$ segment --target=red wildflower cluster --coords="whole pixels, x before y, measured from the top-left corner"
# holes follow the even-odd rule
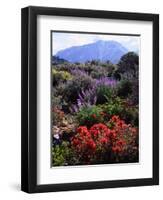
[[[125,154],[128,149],[128,147],[136,147],[135,143],[137,135],[137,129],[132,127],[129,123],[128,126],[126,123],[117,116],[114,116],[110,119],[109,124],[110,129],[105,124],[99,123],[100,124],[95,124],[88,130],[86,126],[80,126],[77,130],[77,134],[71,139],[71,143],[74,148],[74,149],[79,156],[84,162],[88,163],[99,153],[108,153],[108,155],[116,155],[120,156]]]
[[[101,124],[96,124],[91,127],[89,131],[86,126],[80,126],[77,130],[77,134],[71,139],[71,143],[74,148],[76,152],[80,154],[82,158],[86,158],[85,159],[88,163],[90,159],[93,158],[94,154],[95,154],[96,150],[103,146],[103,147],[109,143],[110,128],[109,130],[106,125],[99,123]]]
[[[85,163],[89,162],[91,154],[92,155],[94,155],[96,147],[96,145],[91,136],[89,131],[88,131],[87,127],[83,126],[80,126],[77,130],[77,134],[71,139],[71,143],[74,148],[76,152]]]
[[[137,129],[132,127],[130,124],[126,124],[124,121],[119,118],[119,116],[114,116],[110,119],[109,123],[112,127],[110,135],[110,137],[112,145],[112,151],[115,153],[125,153],[131,145],[132,143],[132,147],[136,146],[135,142],[138,135],[138,131]]]
[[[128,134],[132,136],[137,135],[138,131],[137,128],[132,127],[131,124],[126,124],[125,121],[120,119],[119,116],[115,116],[115,115],[110,119],[109,124],[113,125],[112,126],[112,131],[116,134],[120,135],[124,135],[126,133],[130,133]]]
[[[123,151],[125,147],[126,143],[126,141],[122,139],[120,139],[118,140],[114,143],[112,147],[112,151],[115,153],[119,153]]]
[[[105,125],[101,123],[93,125],[90,129],[90,133],[92,137],[95,141],[96,143],[99,147],[105,144],[109,143],[109,141],[110,129]]]

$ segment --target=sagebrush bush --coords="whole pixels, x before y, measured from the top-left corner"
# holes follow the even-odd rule
[[[72,79],[72,76],[69,72],[65,71],[58,71],[54,69],[52,69],[53,83],[54,86],[58,85],[60,82],[64,82]]]
[[[107,76],[107,72],[104,70],[102,71],[100,71],[96,72],[98,71],[93,71],[90,73],[91,77],[97,79]]]
[[[94,85],[95,81],[90,76],[86,74],[79,74],[79,75],[74,77],[72,80],[68,81],[64,90],[63,94],[63,98],[68,102],[73,103],[77,103],[78,95],[82,90],[86,90],[90,88]]]

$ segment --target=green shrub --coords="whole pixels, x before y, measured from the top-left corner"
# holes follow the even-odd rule
[[[108,62],[102,64],[101,66],[107,71],[107,75],[108,77],[112,77],[114,73],[117,68],[117,65],[113,64],[108,61]]]
[[[101,106],[101,107],[104,113],[106,113],[109,118],[114,115],[119,115],[123,112],[124,108],[123,103],[121,99],[117,97],[117,98],[114,99],[109,101],[110,102],[102,105]]]
[[[138,127],[138,107],[134,106],[129,106],[126,100],[123,100],[118,97],[112,100],[108,103],[106,103],[100,106],[103,111],[106,115],[107,116],[106,119],[110,119],[113,115],[117,115],[127,123],[129,124],[129,123],[137,127]]]
[[[98,85],[97,92],[97,104],[103,104],[111,100],[115,95],[115,89],[110,87],[106,85],[100,85],[99,87]]]
[[[128,77],[133,78],[138,78],[139,64],[139,57],[136,53],[132,52],[128,52],[128,53],[122,56],[118,64],[118,71],[124,76],[122,77],[130,78]]]
[[[79,112],[78,114],[77,112],[77,118],[79,122],[80,125],[83,125],[89,127],[93,125],[94,124],[99,123],[104,121],[104,119],[102,113],[102,109],[98,106],[93,106],[89,107],[83,107]]]
[[[69,164],[73,164],[74,163],[73,160],[73,156],[74,158],[72,150],[69,146],[69,142],[63,141],[62,144],[59,145],[59,144],[53,147],[52,148],[52,165],[55,166],[64,166]]]
[[[121,114],[120,114],[123,119],[124,119],[126,123],[129,123],[137,127],[138,127],[139,123],[139,111],[138,106],[133,106],[129,107],[128,106],[124,107],[124,108]]]
[[[129,97],[129,98],[133,105],[138,105],[139,101],[139,83],[138,79],[132,79],[132,93]]]
[[[126,79],[125,80],[121,80],[118,87],[117,94],[119,96],[125,98],[129,96],[132,92],[132,82]]]

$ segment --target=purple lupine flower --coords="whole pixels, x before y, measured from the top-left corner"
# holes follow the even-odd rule
[[[101,86],[106,86],[112,88],[113,88],[117,85],[117,81],[113,79],[107,77],[103,77],[101,78],[93,81],[94,85],[93,83],[89,88],[90,89],[84,90],[82,89],[80,93],[78,95],[77,104],[72,106],[73,113],[74,112],[78,112],[81,108],[85,107],[89,107],[93,105],[96,105],[98,92],[98,88]],[[76,69],[75,71],[74,69],[72,73],[78,73],[78,77],[80,73],[81,76],[88,76],[88,74],[82,70]]]
[[[96,85],[98,86],[102,85],[106,86],[115,87],[117,85],[117,81],[111,78],[105,77],[103,77],[97,80],[96,81]]]
[[[72,112],[78,112],[78,108],[77,105],[74,104],[71,106]]]
[[[95,105],[97,100],[96,91],[96,87],[91,87],[93,88],[89,88],[89,89],[84,91],[83,89],[81,92],[82,93],[79,93],[77,101],[77,105],[73,106],[75,105],[72,106],[76,109],[73,109],[74,112],[76,112],[80,110],[81,108],[86,107],[90,107],[91,105]]]
[[[82,104],[81,100],[79,99],[81,98],[77,99],[77,104],[79,108]]]

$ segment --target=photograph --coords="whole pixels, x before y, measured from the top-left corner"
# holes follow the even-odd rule
[[[149,186],[159,185],[159,14],[131,12],[125,12],[102,10],[76,9],[49,7],[28,6],[21,10],[21,109],[21,190],[28,193],[34,193],[85,190],[124,187]]]
[[[51,146],[51,161],[52,167],[59,166],[89,165],[106,164],[133,163],[139,162],[139,65],[140,39],[139,35],[116,34],[84,33],[51,31],[51,129],[52,133]]]

